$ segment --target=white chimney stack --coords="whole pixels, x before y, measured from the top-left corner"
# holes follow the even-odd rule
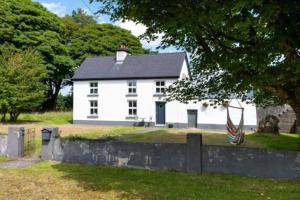
[[[120,45],[120,46],[116,51],[116,62],[117,64],[121,64],[123,63],[127,56],[128,55],[130,55],[130,53],[128,49],[128,46],[124,45]]]

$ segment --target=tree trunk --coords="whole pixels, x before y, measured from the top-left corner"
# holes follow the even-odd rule
[[[294,111],[296,115],[295,130],[295,132],[299,134],[299,151],[300,149],[300,102],[299,104],[295,103],[292,103],[290,104]]]
[[[6,112],[4,112],[3,114],[2,112],[1,122],[5,122],[6,118]]]
[[[20,114],[21,113],[15,112],[10,112],[10,121],[12,122],[16,122],[18,117]]]
[[[51,82],[48,87],[47,98],[44,102],[42,106],[42,111],[52,111],[56,109],[56,104],[58,95],[61,88],[62,82],[60,81],[56,82]]]
[[[300,133],[300,104],[291,104],[291,106],[293,109],[296,115],[295,129],[296,133]]]

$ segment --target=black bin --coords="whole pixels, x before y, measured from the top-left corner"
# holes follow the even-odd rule
[[[49,141],[51,137],[52,131],[52,129],[49,129],[45,128],[41,130],[42,134],[42,140]]]

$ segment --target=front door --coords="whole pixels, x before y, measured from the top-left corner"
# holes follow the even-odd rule
[[[156,124],[159,125],[165,125],[165,104],[167,103],[163,102],[156,102]]]
[[[197,110],[189,110],[187,111],[188,117],[188,127],[191,128],[197,128]]]

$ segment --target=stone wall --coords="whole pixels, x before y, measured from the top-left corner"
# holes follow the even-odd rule
[[[84,163],[105,165],[133,167],[140,167],[152,169],[159,169],[183,171],[186,169],[186,160],[185,156],[186,152],[186,144],[161,144],[139,143],[130,143],[113,141],[97,140],[76,141],[68,140],[62,140],[56,139],[54,149],[53,159],[57,161],[71,162],[74,163]]]
[[[5,156],[3,155],[7,155],[7,135],[1,135],[0,133],[0,155]]]
[[[253,148],[222,146],[205,145],[202,147],[203,157],[203,171],[210,172],[214,172],[229,173],[248,176],[266,177],[279,178],[300,179],[300,152],[294,151],[281,151]]]
[[[74,163],[84,163],[123,167],[130,167],[152,169],[174,170],[184,172],[215,172],[235,174],[249,176],[295,179],[300,179],[300,152],[296,151],[279,151],[254,148],[246,148],[231,146],[202,145],[202,137],[198,134],[187,134],[187,144],[167,144],[145,143],[126,142],[109,140],[62,140],[59,136],[51,137],[50,140],[43,141],[42,154],[42,159],[60,161]]]
[[[268,115],[272,115],[277,117],[279,120],[279,124],[278,124],[280,133],[281,132],[289,132],[294,123],[296,119],[296,116],[292,108],[288,105],[283,105],[285,106],[270,106],[265,108],[261,107],[257,107],[257,124]]]

